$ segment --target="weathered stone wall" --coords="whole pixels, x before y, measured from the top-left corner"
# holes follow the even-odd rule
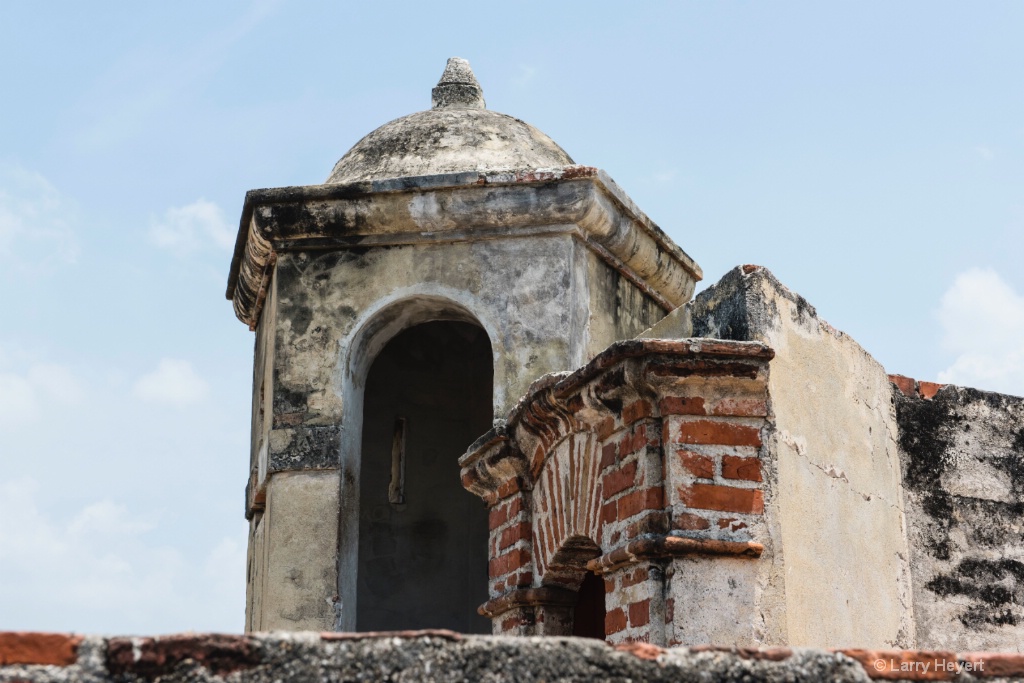
[[[270,478],[267,488],[267,507],[250,542],[250,576],[252,601],[246,618],[251,630],[308,630],[333,625],[336,620],[336,562],[338,527],[338,470],[318,470],[307,472],[281,472]]]
[[[895,391],[913,576],[915,613],[919,647],[1019,650],[1024,644],[1024,422],[1024,398],[953,386],[944,386],[897,377],[903,391]]]
[[[648,294],[589,249],[579,246],[578,253],[586,258],[587,290],[589,294],[588,320],[586,326],[588,333],[584,362],[588,361],[602,351],[612,341],[634,338],[663,318],[667,312]],[[568,371],[575,368],[562,368]]]
[[[537,376],[583,360],[583,339],[566,336],[566,330],[576,331],[572,316],[578,276],[572,269],[573,241],[565,236],[529,239],[398,246],[324,252],[283,253],[274,272],[280,299],[275,350],[275,417],[278,422],[295,421],[302,425],[336,422],[343,414],[338,388],[339,362],[355,363],[357,359],[344,357],[358,328],[391,303],[419,297],[446,298],[467,310],[490,334],[495,355],[495,409],[505,409]]]
[[[249,623],[253,629],[355,627],[351,580],[338,581],[338,576],[354,577],[363,379],[370,363],[385,342],[407,326],[434,319],[466,320],[482,326],[490,339],[494,357],[493,411],[501,412],[540,375],[582,365],[594,349],[637,333],[665,313],[656,302],[571,235],[558,232],[545,236],[440,244],[397,245],[324,252],[283,252],[278,256],[258,331],[257,362],[263,369],[254,388],[255,453],[248,495],[251,524]],[[272,529],[285,528],[298,541],[314,527],[282,527],[279,514],[273,528],[264,512],[274,476],[288,472],[290,492],[327,488],[331,477],[340,494],[302,496],[295,518],[322,520],[342,514],[334,545],[319,536],[311,542],[322,554],[303,569],[277,551],[290,543]],[[278,578],[298,572],[306,579],[280,585]],[[316,623],[290,617],[298,613],[318,615]],[[297,487],[298,478],[309,478],[305,488]]]
[[[332,681],[450,683],[568,683],[597,681],[649,683],[865,683],[874,679],[913,681],[986,681],[1010,683],[1024,681],[1024,655],[911,651],[774,649],[680,648],[668,650],[649,645],[636,644],[614,648],[595,640],[574,638],[519,638],[459,635],[449,631],[374,634],[306,633],[241,636],[215,635],[182,635],[158,637],[83,637],[58,634],[0,633],[0,683],[138,683],[156,681],[163,683],[277,683],[281,681]]]
[[[246,195],[226,296],[234,301],[237,316],[252,327],[258,322],[267,284],[276,258],[281,252],[314,249],[361,249],[373,246],[433,243],[454,243],[468,239],[501,239],[518,236],[569,233],[648,289],[668,310],[689,301],[701,272],[696,263],[661,231],[605,173],[591,167],[569,166],[562,168],[512,170],[486,173],[474,172],[375,180],[350,184],[253,190]]]
[[[283,253],[278,259],[268,308],[274,327],[272,344],[268,340],[273,372],[269,472],[337,467],[338,426],[343,420],[343,377],[371,359],[384,340],[362,347],[359,338],[382,328],[401,329],[414,321],[400,303],[419,300],[430,318],[461,315],[445,308],[462,308],[461,316],[477,320],[490,335],[495,358],[495,415],[507,411],[535,378],[547,373],[577,367],[611,342],[633,336],[665,313],[654,302],[568,235],[550,237],[383,247],[344,251]]]
[[[264,512],[259,512],[249,521],[247,555],[246,582],[245,632],[252,632],[262,630],[263,616],[263,596],[266,589],[264,585],[264,576],[267,563],[266,553],[267,549],[264,541],[266,527],[262,523]]]
[[[266,526],[263,522],[267,492],[269,438],[272,424],[273,378],[273,346],[275,335],[277,297],[271,282],[263,313],[255,332],[252,398],[252,412],[249,478],[245,490],[245,515],[249,523],[247,554],[246,603],[245,625],[246,631],[263,630],[263,603],[265,571],[267,566]]]
[[[757,642],[810,646],[851,646],[886,647],[914,645],[914,631],[910,574],[898,456],[896,419],[885,370],[850,338],[818,318],[812,306],[780,284],[766,269],[745,265],[734,270],[643,335],[652,337],[691,333],[695,337],[762,341],[775,351],[768,379],[769,411],[763,467],[765,515],[773,552],[760,560],[757,577],[737,577],[735,582],[757,592],[761,607],[759,623],[753,626]]]

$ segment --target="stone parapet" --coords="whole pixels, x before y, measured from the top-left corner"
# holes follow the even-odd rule
[[[659,682],[700,680],[709,683],[733,681],[798,683],[890,681],[1024,681],[1024,654],[903,650],[691,647],[666,649],[648,644],[608,645],[592,639],[568,638],[465,636],[447,630],[379,633],[314,633],[237,635],[189,634],[154,637],[84,637],[66,634],[0,633],[0,681],[7,683],[89,683],[159,681],[167,683],[314,681],[487,681],[491,683],[546,681],[612,681]]]

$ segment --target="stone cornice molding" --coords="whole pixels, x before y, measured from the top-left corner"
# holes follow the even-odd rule
[[[226,297],[232,300],[237,317],[252,328],[257,324],[277,253],[290,250],[363,248],[372,246],[481,240],[534,234],[567,233],[573,235],[669,311],[689,300],[702,273],[698,265],[640,210],[604,171],[583,165],[553,169],[474,172],[336,184],[252,190],[246,194],[229,275]]]
[[[464,487],[489,501],[509,486],[529,488],[554,445],[571,433],[587,430],[598,431],[602,421],[615,415],[625,405],[639,398],[657,399],[678,382],[694,377],[755,378],[775,353],[764,343],[703,339],[634,339],[616,342],[575,372],[548,375],[537,380],[511,410],[506,419],[479,438],[459,460]]]

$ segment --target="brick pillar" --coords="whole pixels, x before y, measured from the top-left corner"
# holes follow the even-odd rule
[[[492,634],[497,635],[527,636],[536,634],[536,618],[533,606],[512,607],[506,611],[492,617]]]
[[[666,463],[666,492],[676,534],[704,542],[748,543],[765,537],[761,462],[763,421],[767,411],[761,384],[754,384],[743,391],[737,386],[727,398],[698,397],[664,397],[660,402]],[[694,645],[710,643],[745,646],[757,644],[756,631],[761,620],[758,604],[758,565],[742,554],[730,556],[695,552],[675,558],[666,566],[667,645]]]
[[[575,602],[575,597],[565,594],[566,601],[573,600],[573,604],[558,604],[553,602],[545,603],[539,603],[535,608],[535,622],[534,635],[540,635],[563,636],[572,635],[573,631],[573,622]]]
[[[668,530],[664,496],[660,420],[651,417],[652,407],[648,401],[640,400],[627,405],[621,414],[621,426],[616,427],[616,421],[603,426],[610,433],[601,441],[602,505],[600,539],[603,547],[613,547],[647,533],[664,533]]]
[[[532,538],[530,522],[530,505],[528,492],[518,491],[506,497],[498,499],[491,509],[489,515],[490,536],[489,541],[489,594],[492,599],[516,588],[529,586],[533,583],[532,558]]]
[[[674,528],[691,536],[730,540],[748,540],[762,523],[764,504],[760,455],[765,406],[763,401],[731,401],[723,406],[721,402],[714,407],[715,415],[706,415],[703,399],[669,397],[661,401],[663,416],[662,430],[665,447],[666,491]]]

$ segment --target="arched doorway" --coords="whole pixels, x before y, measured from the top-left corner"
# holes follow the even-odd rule
[[[462,488],[457,460],[470,444],[492,426],[493,369],[490,343],[484,329],[468,322],[434,321],[418,324],[399,333],[382,348],[367,373],[364,393],[360,479],[356,626],[359,631],[431,628],[445,628],[468,633],[490,633],[489,622],[475,611],[487,598],[487,513],[479,499]]]

